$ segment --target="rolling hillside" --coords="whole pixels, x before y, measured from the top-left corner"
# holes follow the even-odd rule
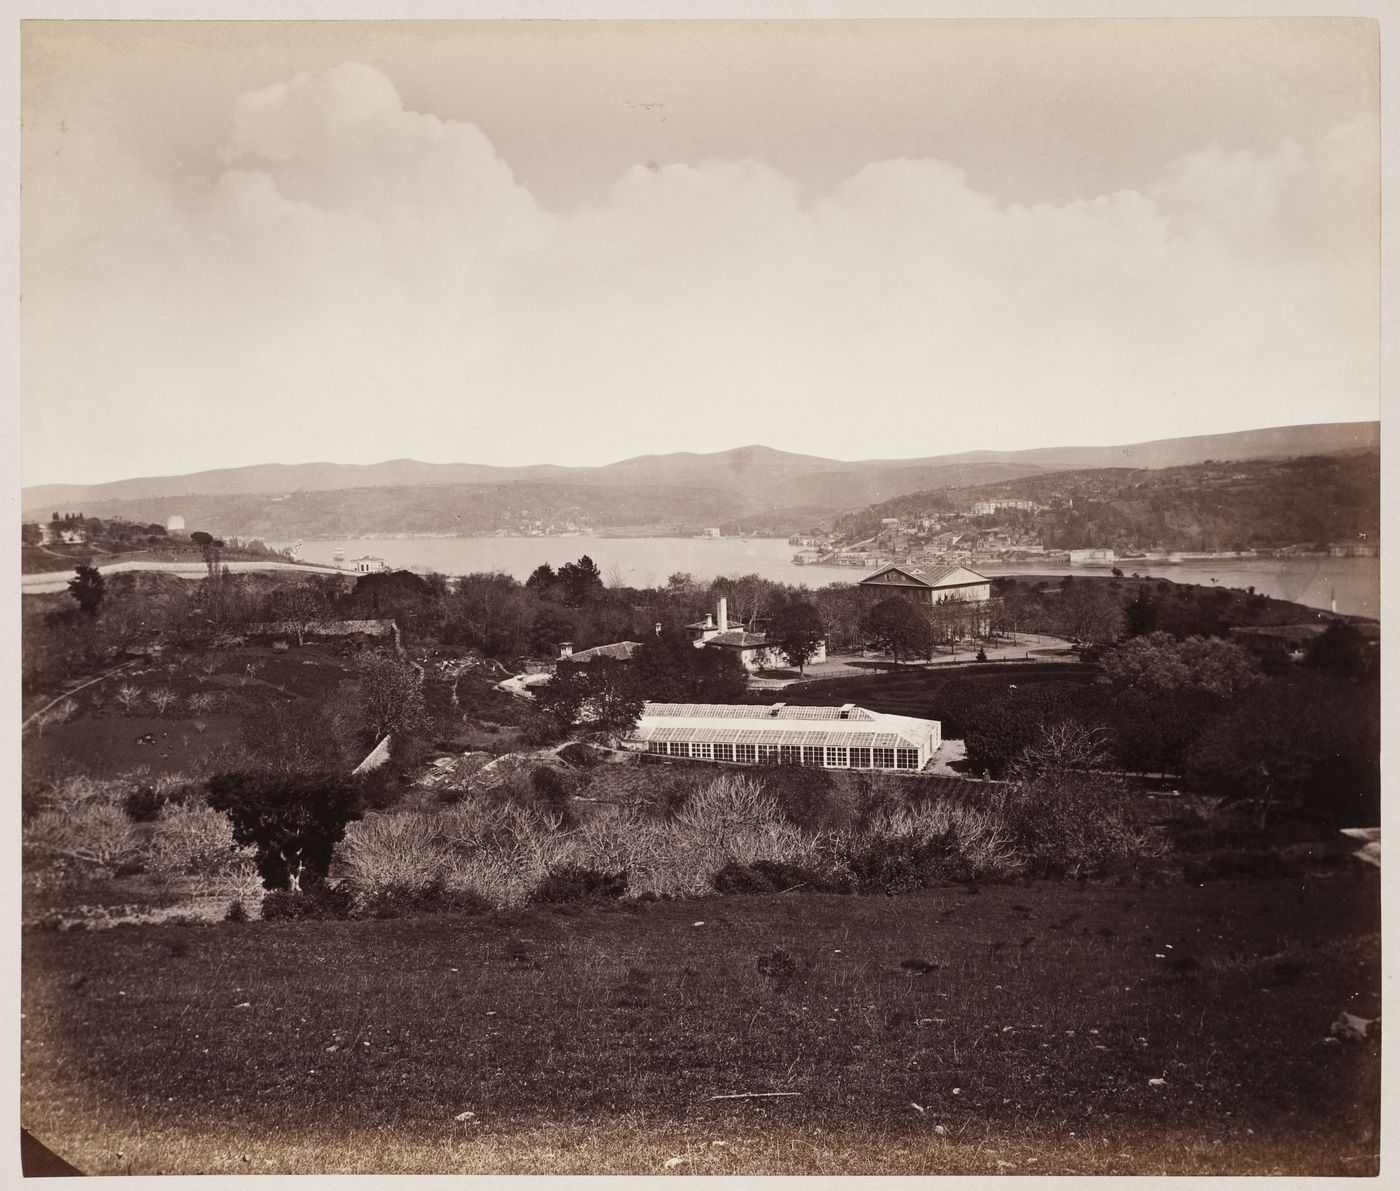
[[[1111,447],[1067,447],[1008,452],[983,451],[918,459],[842,461],[785,452],[757,445],[708,454],[682,453],[636,457],[600,467],[574,468],[546,465],[512,468],[396,460],[368,465],[321,463],[260,465],[175,476],[138,478],[97,485],[45,485],[24,490],[22,504],[26,519],[46,519],[56,510],[151,522],[175,514],[224,534],[270,538],[386,532],[475,533],[515,529],[527,522],[570,523],[596,528],[657,527],[690,529],[745,520],[773,532],[789,532],[843,512],[925,490],[997,485],[1073,468],[1156,468],[1194,464],[1210,459],[1254,459],[1376,448],[1379,436],[1378,422],[1279,428]]]

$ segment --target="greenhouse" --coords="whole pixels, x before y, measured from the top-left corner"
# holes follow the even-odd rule
[[[877,769],[916,772],[924,768],[941,743],[940,724],[936,721],[873,712],[850,704],[839,707],[799,707],[778,703],[768,706],[646,703],[629,745],[659,756],[750,764],[786,764],[828,768]]]

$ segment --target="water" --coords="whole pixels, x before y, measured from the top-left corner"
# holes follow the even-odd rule
[[[853,567],[792,565],[793,548],[785,539],[587,538],[509,537],[353,539],[305,542],[300,553],[307,562],[332,563],[335,551],[342,550],[347,561],[366,554],[382,558],[392,567],[453,575],[500,570],[523,581],[542,562],[557,567],[586,554],[596,562],[606,581],[641,587],[663,585],[670,574],[687,571],[699,580],[754,573],[771,580],[814,587],[859,581],[868,571]],[[1338,612],[1380,618],[1380,559],[1311,557],[1270,559],[1227,559],[1164,564],[1126,562],[1121,565],[1126,574],[1243,589],[1321,609],[1329,609],[1334,593]],[[1024,563],[979,563],[974,569],[990,576],[1014,573],[1053,576],[1106,574],[1105,569],[1056,567]]]

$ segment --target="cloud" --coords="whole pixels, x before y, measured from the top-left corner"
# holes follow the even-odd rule
[[[227,143],[208,173],[142,167],[119,112],[97,109],[76,115],[63,133],[28,132],[26,192],[45,196],[25,207],[25,397],[27,479],[92,479],[275,459],[416,457],[438,460],[600,462],[646,451],[718,449],[747,441],[845,457],[931,454],[971,448],[1118,441],[1259,425],[1374,416],[1377,384],[1375,124],[1340,126],[1313,144],[1281,143],[1271,154],[1205,147],[1134,189],[1063,204],[1001,205],[976,190],[956,164],[925,158],[871,162],[828,194],[806,198],[793,180],[758,160],[633,165],[602,201],[565,216],[543,210],[477,126],[406,109],[392,81],[370,66],[348,64],[241,95],[229,114]]]

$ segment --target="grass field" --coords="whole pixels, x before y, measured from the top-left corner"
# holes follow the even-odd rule
[[[988,884],[877,899],[795,894],[372,921],[122,927],[96,932],[27,932],[24,941],[23,1124],[87,1174],[290,1172],[857,1174],[1058,1173],[1363,1175],[1377,1170],[1380,1044],[1328,1041],[1328,1026],[1342,1008],[1369,1018],[1380,1014],[1379,884],[1374,870],[1360,867],[1275,881]]]

